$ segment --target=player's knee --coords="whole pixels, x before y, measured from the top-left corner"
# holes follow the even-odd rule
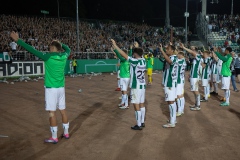
[[[55,116],[55,113],[53,112],[49,112],[49,118],[51,118]]]

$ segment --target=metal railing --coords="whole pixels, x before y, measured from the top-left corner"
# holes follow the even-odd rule
[[[114,54],[111,52],[75,52],[74,54],[76,55],[76,59],[114,59]],[[30,53],[26,51],[17,51],[12,53],[12,57],[14,61],[27,61],[31,60],[32,61],[39,60],[39,58]]]
[[[76,59],[90,59],[88,60],[93,59],[115,59],[115,54],[111,52],[75,52]],[[40,59],[32,54],[28,53],[30,52],[24,51],[17,51],[13,53],[12,52],[12,57],[14,61],[36,61],[40,60]],[[145,52],[146,55],[149,52]]]

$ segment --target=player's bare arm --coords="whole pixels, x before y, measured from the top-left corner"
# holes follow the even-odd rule
[[[115,40],[111,39],[113,49],[117,50],[121,55],[123,57],[126,59],[128,59],[128,57],[127,53],[126,53],[119,48],[116,43]]]
[[[184,44],[180,43],[180,47],[185,50],[189,53],[195,57],[197,56],[197,53],[194,51],[185,47]]]
[[[164,58],[165,59],[167,63],[172,64],[172,61],[169,57],[164,51],[161,43],[160,45],[160,49]]]

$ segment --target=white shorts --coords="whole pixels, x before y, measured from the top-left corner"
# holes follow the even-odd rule
[[[120,79],[120,70],[118,70],[117,73],[117,78]]]
[[[229,90],[230,86],[230,80],[231,80],[230,76],[228,77],[222,77],[222,88],[220,89],[225,89]]]
[[[176,88],[177,87],[170,87],[172,88],[168,87],[166,87],[164,88],[165,94],[165,101],[175,101],[175,100],[177,96],[175,95],[177,95]]]
[[[216,82],[217,84],[218,80],[218,74],[212,74],[211,76],[211,80],[212,82]]]
[[[59,88],[45,88],[45,110],[48,111],[56,111],[57,107],[60,110],[64,110],[66,108],[65,97],[65,88],[63,87]]]
[[[131,103],[136,104],[144,103],[145,101],[145,89],[131,89],[131,96],[132,100],[131,98]]]
[[[199,84],[198,83],[199,79],[197,78],[190,78],[191,91],[198,91],[198,88]]]
[[[203,87],[207,87],[209,83],[209,80],[207,79],[202,79],[202,85]]]
[[[182,83],[178,84],[177,83],[177,87],[176,90],[177,88],[176,92],[177,96],[178,96],[182,95],[184,91],[183,92],[184,88],[184,84]]]
[[[127,91],[130,80],[130,78],[120,78],[120,85],[121,91]]]

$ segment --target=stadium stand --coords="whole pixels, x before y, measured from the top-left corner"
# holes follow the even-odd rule
[[[14,60],[37,60],[39,59],[23,50],[21,47],[17,46],[15,50],[13,49],[14,45],[9,37],[11,30],[18,31],[21,38],[37,49],[43,51],[48,51],[48,46],[52,38],[57,39],[64,43],[69,45],[73,53],[77,55],[77,58],[88,59],[113,58],[113,54],[106,54],[111,51],[111,47],[109,41],[110,38],[114,38],[119,42],[119,46],[126,50],[133,41],[138,41],[142,46],[145,52],[153,52],[155,56],[159,51],[157,47],[159,43],[166,43],[170,41],[170,33],[168,28],[159,28],[147,25],[148,24],[137,24],[126,22],[98,21],[100,20],[80,20],[79,30],[80,32],[80,53],[76,53],[77,49],[76,21],[72,19],[65,19],[37,17],[25,16],[1,15],[0,18],[1,23],[0,28],[0,52],[9,52],[13,56]],[[181,31],[177,29],[173,29],[176,36],[181,36]],[[173,41],[179,41],[177,37]]]
[[[224,47],[231,46],[234,51],[239,52],[240,39],[239,38],[240,20],[240,16],[238,15],[218,15],[212,14],[214,15],[208,15],[207,17],[209,33],[207,39],[208,37],[209,44],[212,45],[220,47]]]

